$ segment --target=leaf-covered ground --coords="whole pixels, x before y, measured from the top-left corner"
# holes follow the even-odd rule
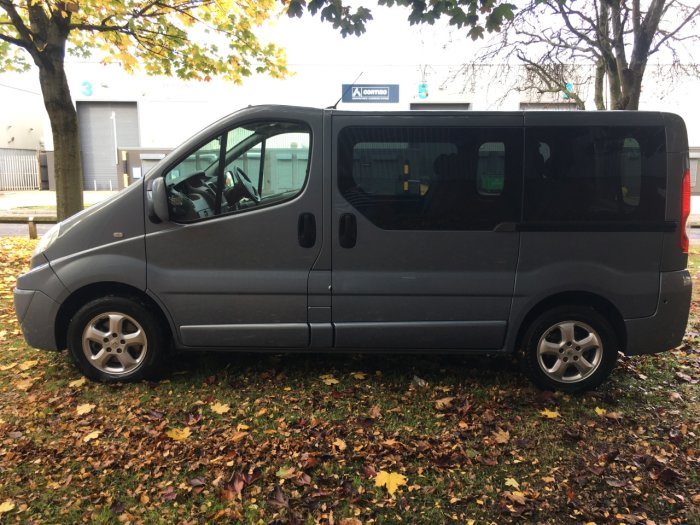
[[[535,390],[511,360],[421,356],[300,355],[217,355],[175,356],[161,381],[129,385],[101,385],[82,380],[65,353],[42,352],[26,347],[15,320],[11,292],[17,274],[23,270],[33,244],[21,239],[0,239],[0,523],[322,523],[352,525],[363,523],[700,523],[700,311],[697,296],[684,346],[671,353],[622,360],[610,380],[595,392],[574,396]]]

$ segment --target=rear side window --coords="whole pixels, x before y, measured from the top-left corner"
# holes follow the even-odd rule
[[[522,130],[517,128],[485,129],[481,128],[409,127],[348,127],[340,131],[338,143],[338,189],[347,202],[379,228],[390,230],[489,230],[502,221],[519,221],[522,157]]]
[[[525,154],[525,199],[524,216],[526,220],[550,222],[663,221],[665,209],[665,134],[662,127],[623,128],[619,127],[540,127],[526,129]]]
[[[505,179],[505,144],[502,142],[488,142],[479,146],[477,166],[477,189],[480,195],[500,195],[504,189]]]

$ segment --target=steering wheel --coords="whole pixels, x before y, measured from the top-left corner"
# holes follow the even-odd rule
[[[238,180],[242,185],[245,191],[246,196],[257,203],[259,203],[261,200],[259,193],[257,189],[252,183],[247,175],[240,167],[236,167],[235,170]]]

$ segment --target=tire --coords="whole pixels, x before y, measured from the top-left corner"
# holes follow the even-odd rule
[[[158,319],[140,299],[133,297],[107,296],[91,301],[78,310],[69,323],[67,338],[69,352],[75,364],[84,375],[92,380],[104,382],[135,382],[151,376],[156,370],[168,347],[168,339]]]
[[[523,339],[523,367],[526,373],[537,386],[544,389],[571,392],[583,391],[596,388],[609,376],[615,365],[619,348],[616,334],[610,323],[599,313],[591,307],[570,305],[553,308],[539,315],[528,328]]]

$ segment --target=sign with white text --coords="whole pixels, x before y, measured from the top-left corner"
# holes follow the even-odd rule
[[[399,85],[393,84],[342,84],[342,101],[348,103],[399,103]]]

